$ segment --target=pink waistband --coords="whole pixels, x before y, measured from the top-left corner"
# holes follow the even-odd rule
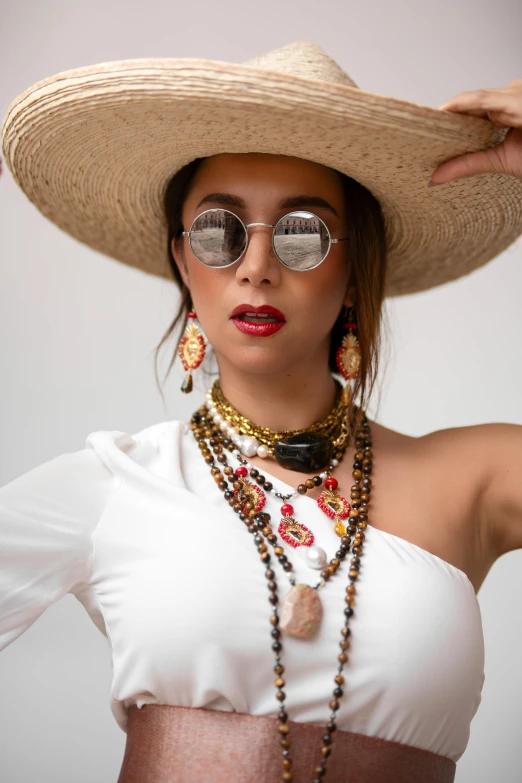
[[[279,783],[283,781],[282,752],[277,718],[239,713],[164,705],[148,704],[139,709],[133,704],[129,709],[126,747],[118,783]],[[404,744],[336,729],[333,735],[332,749],[326,768],[325,783],[454,783],[456,763],[449,758]],[[324,727],[312,724],[289,721],[293,783],[312,783],[317,777],[315,770],[319,763]]]

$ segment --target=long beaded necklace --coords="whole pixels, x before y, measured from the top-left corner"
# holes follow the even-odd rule
[[[273,546],[275,554],[285,572],[293,572],[293,567],[281,547],[277,546],[277,538],[270,525],[271,518],[268,513],[256,511],[254,507],[247,508],[248,500],[241,491],[241,482],[233,481],[233,492],[224,476],[238,478],[227,462],[223,447],[231,451],[235,446],[231,442],[225,446],[221,431],[215,426],[207,412],[205,405],[192,415],[190,427],[207,464],[211,466],[211,474],[225,498],[253,536],[261,560],[266,568],[265,573],[270,594],[269,601],[274,608],[270,619],[273,640],[272,647],[275,654],[276,697],[280,704],[278,729],[281,734],[283,781],[287,783],[293,779],[288,720],[288,715],[285,709],[284,674],[285,668],[280,660],[282,650],[280,620],[277,608],[279,601],[274,570],[270,567],[271,557],[264,539]],[[371,478],[373,464],[371,430],[365,413],[360,411],[361,415],[355,436],[355,451],[352,475],[354,482],[351,488],[351,514],[347,535],[342,538],[337,557],[321,572],[321,583],[314,588],[304,585],[295,585],[295,576],[292,591],[301,588],[301,592],[315,592],[333,576],[351,548],[352,556],[349,569],[349,582],[346,591],[344,615],[345,619],[341,634],[338,674],[334,678],[333,698],[329,704],[332,712],[322,739],[321,759],[315,771],[314,783],[320,783],[326,774],[327,761],[332,749],[332,736],[337,728],[335,718],[343,692],[343,668],[348,659],[349,639],[351,632],[348,621],[352,617],[356,591],[355,584],[358,577],[368,518],[367,511],[370,501],[372,483]],[[223,472],[215,463],[216,459],[220,464],[225,465]]]
[[[283,632],[301,639],[308,639],[317,633],[322,619],[322,606],[317,590],[325,585],[328,574],[326,567],[321,574],[321,579],[313,588],[302,584],[296,584],[293,572],[289,572],[290,591],[285,597],[282,604],[280,626]],[[246,467],[242,466],[233,471],[229,465],[220,443],[219,430],[215,430],[214,437],[209,437],[207,449],[212,448],[218,461],[223,465],[222,470],[225,476],[233,479],[231,499],[239,504],[242,513],[260,513],[265,503],[264,492],[250,483],[246,477],[247,471]],[[282,512],[285,516],[281,522],[282,526],[289,524],[301,528],[301,532],[312,534],[288,515],[293,512],[293,508],[285,503],[282,508]],[[351,513],[351,507],[344,498],[335,497],[336,480],[327,478],[324,484],[335,481],[325,492],[334,497],[336,505],[340,501],[347,505]],[[336,571],[343,559],[343,548],[338,553],[342,556],[334,558],[329,565]],[[274,549],[276,555],[282,555],[288,560],[281,546]],[[345,541],[340,543],[349,546],[351,539],[346,536],[346,529],[343,525]],[[263,485],[265,480],[263,476],[255,476],[257,483]],[[212,418],[208,423],[212,429]],[[216,467],[218,474],[222,471]],[[354,527],[350,533],[356,532]],[[254,474],[259,472],[254,468]],[[270,521],[270,515],[265,515]],[[326,552],[323,558],[326,562]],[[319,507],[323,505],[318,501]]]

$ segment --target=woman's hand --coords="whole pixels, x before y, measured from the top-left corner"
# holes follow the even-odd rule
[[[509,129],[503,142],[491,148],[463,155],[441,164],[432,175],[432,184],[440,184],[481,173],[503,173],[522,179],[522,79],[517,79],[505,87],[464,92],[441,105],[438,109],[467,114],[488,119],[497,126]]]

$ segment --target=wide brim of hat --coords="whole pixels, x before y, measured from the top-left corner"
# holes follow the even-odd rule
[[[166,186],[172,175],[192,159],[227,152],[240,153],[257,152],[295,156],[327,165],[358,180],[378,198],[384,215],[388,254],[387,296],[415,293],[464,276],[499,254],[522,233],[522,181],[503,174],[482,174],[428,189],[431,173],[442,162],[462,154],[495,146],[507,132],[480,118],[446,112],[346,86],[243,65],[204,60],[167,58],[116,61],[66,71],[36,83],[12,101],[2,124],[3,151],[8,168],[33,204],[61,229],[97,251],[156,276],[172,279],[167,250],[167,224],[162,205]]]

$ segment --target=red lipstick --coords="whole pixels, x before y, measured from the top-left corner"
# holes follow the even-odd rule
[[[280,330],[286,322],[284,314],[276,308],[269,305],[264,305],[256,307],[249,304],[242,304],[235,308],[231,314],[230,319],[239,330],[245,333],[257,336],[268,336]]]

